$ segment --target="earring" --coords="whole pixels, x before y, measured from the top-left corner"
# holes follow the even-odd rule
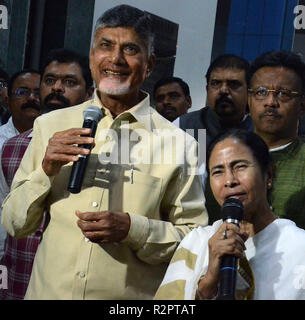
[[[272,186],[272,182],[270,180],[267,184],[267,188],[270,189]]]

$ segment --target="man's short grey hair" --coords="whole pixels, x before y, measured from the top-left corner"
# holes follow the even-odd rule
[[[94,36],[98,30],[98,29],[103,28],[128,27],[132,27],[143,41],[144,41],[147,47],[149,57],[153,53],[154,49],[154,34],[152,25],[152,21],[150,15],[146,12],[134,7],[127,5],[119,5],[108,10],[101,15],[97,21],[95,27],[94,32]]]

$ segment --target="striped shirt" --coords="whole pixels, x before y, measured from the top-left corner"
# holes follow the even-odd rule
[[[6,266],[8,273],[8,289],[0,289],[0,300],[18,300],[23,299],[27,288],[31,273],[35,254],[42,235],[43,227],[43,222],[34,234],[22,239],[16,239],[7,234],[4,247],[4,254],[0,262],[0,265]],[[18,168],[22,158],[31,140],[32,132],[32,128],[30,130],[8,140],[4,143],[1,161],[3,174],[8,186],[10,187],[14,176]]]

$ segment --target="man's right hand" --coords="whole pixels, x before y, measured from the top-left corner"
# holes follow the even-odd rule
[[[94,144],[94,138],[88,137],[83,137],[80,135],[89,135],[92,129],[82,128],[73,128],[71,129],[55,133],[49,140],[45,155],[43,160],[42,167],[47,176],[51,177],[58,174],[62,166],[72,161],[75,162],[78,160],[78,154],[86,155],[90,154],[90,150],[83,148],[78,147],[78,145],[83,144]]]

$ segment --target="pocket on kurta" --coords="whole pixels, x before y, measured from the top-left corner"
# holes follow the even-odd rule
[[[153,219],[160,219],[160,208],[161,196],[162,178],[155,177],[141,172],[135,169],[133,170],[125,170],[123,174],[116,178],[115,182],[110,189],[109,197],[111,205],[113,211],[122,211],[141,215]]]

